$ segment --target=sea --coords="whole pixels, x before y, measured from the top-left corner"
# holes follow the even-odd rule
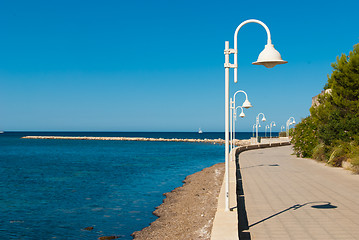
[[[164,198],[163,194],[181,186],[185,177],[220,162],[224,162],[224,146],[206,143],[117,141],[83,140],[27,139],[22,139],[23,136],[84,136],[107,137],[136,137],[213,139],[224,138],[224,132],[199,133],[191,132],[5,132],[0,135],[0,239],[37,239],[65,239],[90,240],[105,236],[117,236],[121,239],[132,239],[131,234],[146,227],[157,218],[152,213],[162,202]],[[251,132],[236,133],[237,139],[247,139],[251,137]]]

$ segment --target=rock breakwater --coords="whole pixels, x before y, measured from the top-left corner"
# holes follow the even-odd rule
[[[224,144],[226,140],[220,139],[222,138],[214,139],[187,139],[173,138],[169,139],[163,138],[155,138],[133,137],[90,137],[84,136],[80,137],[64,136],[25,136],[21,138],[28,139],[57,139],[78,140],[100,140],[121,141],[143,141],[164,142],[182,142],[203,143],[220,144]],[[234,145],[240,146],[249,144],[249,140],[236,140]]]

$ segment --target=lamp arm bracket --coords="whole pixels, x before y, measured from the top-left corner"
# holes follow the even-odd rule
[[[233,99],[235,100],[236,95],[240,92],[245,94],[246,100],[248,100],[248,96],[246,92],[242,90],[237,90],[239,91],[235,92]]]
[[[225,51],[224,49],[224,54],[237,54],[238,52],[238,50],[236,49],[226,49]]]
[[[236,68],[239,66],[237,64],[225,63],[224,62],[224,67],[227,68]]]
[[[271,35],[268,27],[262,22],[258,20],[254,19],[250,19],[243,22],[236,28],[234,36],[234,48],[237,52],[238,46],[238,42],[237,44],[238,38],[238,33],[241,28],[245,25],[249,23],[256,23],[260,25],[266,30],[267,36],[267,44],[271,44]],[[234,82],[237,83],[238,79],[238,68],[235,68],[234,71]],[[234,58],[234,64],[237,64],[238,60],[237,57],[237,53],[235,53]]]
[[[241,23],[237,28],[234,35],[234,49],[237,49],[237,38],[239,30],[245,25],[249,23],[255,23],[259,24],[265,28],[267,35],[267,44],[271,44],[271,35],[268,27],[262,22],[258,20],[254,19],[250,19]]]

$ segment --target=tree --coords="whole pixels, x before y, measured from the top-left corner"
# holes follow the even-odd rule
[[[319,152],[323,152],[325,156],[330,156],[333,158],[340,152],[344,152],[350,155],[349,151],[338,151],[338,145],[342,149],[352,149],[359,151],[359,62],[359,44],[356,44],[348,56],[344,54],[337,58],[337,62],[332,63],[333,70],[331,75],[328,77],[328,81],[324,87],[327,91],[318,97],[318,105],[312,106],[310,110],[311,116],[304,119],[296,126],[292,141],[297,155],[305,157],[312,157]]]
[[[333,70],[331,76],[328,76],[328,82],[324,88],[331,89],[332,92],[319,96],[319,106],[313,107],[310,109],[311,115],[318,128],[318,138],[327,145],[330,145],[337,140],[348,142],[353,140],[354,136],[359,136],[359,44],[356,44],[348,56],[342,53],[341,57],[337,57],[337,62],[332,64]]]

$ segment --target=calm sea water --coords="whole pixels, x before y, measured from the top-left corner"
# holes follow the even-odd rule
[[[185,177],[212,165],[224,161],[224,146],[198,143],[154,142],[135,142],[80,140],[59,140],[21,139],[22,136],[31,135],[90,136],[123,136],[177,138],[224,138],[224,133],[159,133],[59,132],[14,132],[0,134],[0,239],[97,239],[98,237],[114,235],[123,237],[120,239],[132,239],[130,234],[147,226],[157,218],[152,213],[156,206],[160,205],[164,198],[162,194],[182,185]],[[237,133],[237,137],[242,139],[251,137],[251,133]],[[93,227],[92,231],[82,230],[87,227]]]

